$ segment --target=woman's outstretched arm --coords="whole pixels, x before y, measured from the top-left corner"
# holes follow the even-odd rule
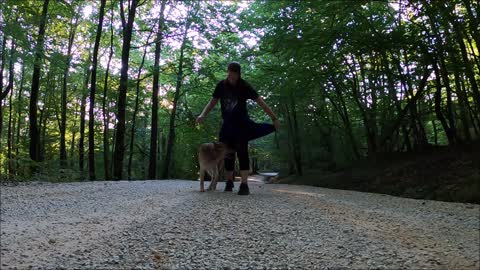
[[[216,98],[212,98],[208,104],[205,107],[201,114],[197,117],[196,122],[198,123],[202,123],[207,115],[208,115],[211,110],[215,107],[218,102],[218,99]]]
[[[274,124],[276,130],[278,130],[280,126],[280,122],[274,113],[270,108],[264,101],[260,96],[259,97],[255,99],[255,100],[260,107],[268,114]]]

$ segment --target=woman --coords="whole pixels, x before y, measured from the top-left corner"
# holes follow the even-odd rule
[[[228,71],[227,79],[220,81],[217,85],[211,99],[202,112],[197,118],[197,123],[202,123],[210,111],[215,107],[219,99],[221,102],[221,107],[223,122],[219,136],[219,141],[225,143],[235,151],[225,157],[225,168],[227,175],[227,182],[225,187],[225,191],[233,191],[234,183],[235,152],[239,161],[241,180],[238,195],[249,195],[249,189],[247,181],[250,167],[249,166],[248,141],[262,137],[271,133],[279,129],[280,123],[278,119],[269,107],[251,86],[251,85],[241,78],[241,66],[238,62],[233,62],[228,65],[227,73]],[[265,123],[259,124],[252,121],[249,117],[247,109],[247,99],[255,100],[272,119],[273,125]]]

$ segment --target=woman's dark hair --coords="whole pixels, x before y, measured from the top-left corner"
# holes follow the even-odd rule
[[[229,63],[228,67],[228,71],[232,71],[234,72],[241,73],[241,67],[239,63],[237,62],[233,62]]]

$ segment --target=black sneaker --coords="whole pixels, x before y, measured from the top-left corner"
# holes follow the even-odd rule
[[[226,182],[225,188],[225,192],[231,192],[233,191],[234,185],[233,181],[230,180]]]
[[[244,183],[241,183],[240,186],[239,190],[238,195],[248,195],[250,194],[248,184]]]

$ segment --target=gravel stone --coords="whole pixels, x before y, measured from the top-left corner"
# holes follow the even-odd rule
[[[224,183],[219,183],[218,190],[200,193],[198,181],[169,180],[165,181],[142,181],[88,182],[55,184],[39,182],[14,186],[1,186],[1,231],[0,235],[2,267],[24,269],[32,266],[36,269],[249,269],[354,269],[362,268],[395,269],[480,268],[479,236],[480,205],[408,199],[376,194],[311,187],[267,184],[252,181],[250,185],[251,195],[245,196],[222,192]]]

